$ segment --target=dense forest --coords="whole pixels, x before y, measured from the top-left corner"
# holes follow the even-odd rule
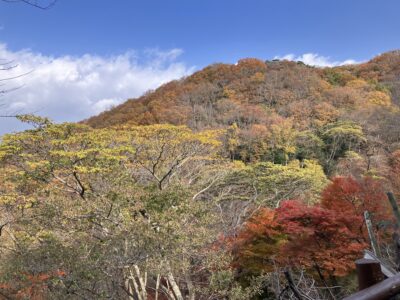
[[[379,247],[374,249],[378,256],[394,269],[399,269],[398,250],[391,237],[397,230],[386,192],[391,192],[400,200],[400,50],[379,55],[367,63],[330,68],[319,68],[291,61],[244,59],[235,64],[214,64],[183,79],[166,84],[157,89],[80,123],[55,124],[45,118],[29,115],[16,116],[22,121],[32,125],[32,129],[3,136],[0,147],[0,299],[121,299],[136,300],[255,299],[340,299],[357,290],[354,261],[372,247],[363,213],[368,210]]]

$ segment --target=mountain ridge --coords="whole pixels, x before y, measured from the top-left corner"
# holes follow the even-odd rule
[[[264,61],[253,58],[240,59],[237,64],[212,64],[184,78],[167,83],[153,91],[148,92],[139,98],[131,99],[107,111],[83,121],[93,127],[104,127],[128,123],[139,125],[146,125],[158,123],[169,123],[179,125],[186,125],[194,129],[214,127],[222,127],[236,123],[243,129],[253,124],[265,123],[265,109],[272,111],[285,118],[290,117],[301,123],[307,123],[307,118],[319,118],[322,111],[334,114],[346,107],[350,109],[364,104],[360,97],[374,97],[373,92],[381,92],[390,97],[391,104],[398,105],[400,101],[400,50],[394,50],[380,55],[365,63],[335,67],[312,67],[300,62],[281,60]],[[311,112],[299,114],[296,109],[306,106],[311,107]],[[375,97],[385,98],[384,94],[375,93]],[[246,120],[240,121],[241,117],[236,114],[238,110]],[[371,102],[389,101],[387,99],[378,99]]]

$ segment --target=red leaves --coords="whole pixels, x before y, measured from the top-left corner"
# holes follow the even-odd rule
[[[352,229],[351,220],[344,216],[338,214],[334,211],[317,206],[307,206],[300,202],[296,201],[285,201],[277,211],[277,221],[282,225],[283,231],[287,234],[289,242],[281,249],[281,262],[286,264],[299,265],[303,267],[310,268],[317,264],[322,269],[334,275],[339,276],[345,275],[354,268],[354,261],[359,255],[362,250],[367,246]]]
[[[62,277],[66,276],[66,272],[62,270],[57,270],[52,272],[46,273],[32,274],[26,273],[22,274],[24,278],[24,280],[19,279],[14,282],[0,284],[0,290],[2,290],[9,295],[13,295],[13,299],[26,299],[39,300],[45,298],[45,293],[48,287],[48,281],[54,279],[58,277]]]
[[[255,215],[250,218],[246,224],[245,229],[241,233],[241,237],[252,236],[258,236],[271,237],[279,233],[277,229],[279,225],[275,220],[275,211],[265,208],[261,208]]]
[[[363,250],[368,247],[363,216],[364,211],[368,210],[376,222],[388,219],[389,214],[388,205],[381,181],[370,178],[365,178],[359,181],[351,177],[336,177],[328,187],[322,192],[322,201],[320,205],[308,206],[299,201],[292,200],[282,202],[280,208],[273,210],[262,208],[246,222],[242,229],[231,242],[231,248],[235,258],[235,267],[252,272],[268,271],[274,262],[283,265],[292,265],[310,269],[317,265],[323,270],[331,275],[343,276],[354,270],[354,261],[359,258]]]
[[[233,266],[240,270],[250,273],[258,273],[264,271],[269,271],[273,268],[274,258],[278,253],[281,242],[284,242],[284,236],[281,231],[280,225],[276,221],[275,211],[266,208],[262,208],[252,216],[235,237],[227,239],[229,240],[230,249],[234,257]]]
[[[334,211],[338,214],[353,218],[353,222],[354,226],[358,226],[360,231],[364,224],[363,215],[367,209],[372,215],[374,221],[386,220],[390,218],[390,210],[386,195],[384,191],[382,181],[368,177],[358,180],[352,177],[335,177],[330,185],[323,191],[321,204],[323,207]]]

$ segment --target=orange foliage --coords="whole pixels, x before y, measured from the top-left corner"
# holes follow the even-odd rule
[[[242,272],[251,273],[257,273],[265,271],[273,271],[275,256],[279,255],[279,250],[282,243],[284,243],[284,236],[281,231],[281,228],[276,219],[275,211],[265,208],[261,208],[245,223],[243,227],[234,238],[229,238],[225,239],[234,256],[233,266]]]
[[[337,74],[343,82],[340,86],[332,86],[327,78],[326,71],[289,61],[267,62],[252,58],[247,58],[238,61],[236,65],[222,64],[215,64],[207,67],[182,80],[171,82],[134,100],[130,100],[125,103],[86,121],[90,125],[96,127],[103,127],[130,122],[139,125],[143,124],[168,123],[194,126],[189,122],[200,111],[207,110],[210,118],[203,123],[202,127],[231,125],[234,121],[242,128],[235,115],[239,112],[247,115],[243,126],[258,124],[266,125],[265,121],[270,113],[277,113],[283,117],[293,117],[300,128],[306,128],[312,125],[315,115],[320,116],[322,123],[336,118],[339,113],[336,108],[351,108],[365,98],[358,86],[343,86],[355,76],[349,74],[357,70],[333,69],[332,74]],[[227,114],[221,102],[228,100],[234,102],[238,107]],[[374,86],[368,85],[369,90],[373,90]],[[195,102],[198,109],[192,109]],[[260,118],[260,111],[265,115]],[[223,113],[225,118],[219,118]],[[266,106],[271,111],[266,111]]]
[[[335,211],[339,214],[348,216],[353,218],[354,226],[358,226],[361,234],[364,226],[363,215],[366,210],[370,212],[374,221],[386,220],[390,218],[390,209],[386,195],[383,188],[383,184],[381,180],[375,179],[368,177],[358,180],[350,176],[348,177],[336,177],[332,179],[332,183],[323,191],[321,205],[325,208]]]
[[[22,274],[23,280],[17,280],[13,282],[0,284],[0,290],[5,294],[13,297],[12,299],[21,299],[41,300],[46,298],[45,296],[48,286],[48,282],[53,279],[66,276],[66,272],[62,270],[58,270],[48,273],[40,273],[35,275],[26,273]]]
[[[262,126],[270,131],[271,121],[275,116],[292,120],[295,131],[310,131],[317,134],[322,127],[339,119],[364,118],[372,112],[384,108],[389,110],[400,96],[400,84],[396,79],[400,70],[391,63],[400,61],[400,51],[383,55],[365,64],[335,68],[316,68],[290,61],[262,61],[258,59],[248,58],[240,60],[235,64],[213,64],[185,78],[168,83],[136,99],[132,99],[110,110],[85,121],[89,125],[99,128],[128,123],[135,125],[147,125],[165,123],[177,125],[185,125],[195,130],[214,128],[227,128],[235,123],[239,127],[240,138],[238,142],[240,149],[234,156],[247,161],[260,161],[266,157],[254,150],[254,139],[246,139],[247,130],[254,131],[255,126]]]
[[[281,263],[299,266],[309,269],[313,268],[318,265],[320,268],[331,275],[340,276],[344,276],[354,269],[354,260],[358,259],[363,249],[368,246],[358,237],[358,232],[354,230],[353,221],[351,217],[339,214],[334,211],[317,206],[307,206],[298,201],[285,201],[277,211],[277,221],[282,224],[283,230],[288,236],[288,242],[281,250],[280,259]]]
[[[337,276],[345,276],[354,269],[354,262],[368,246],[368,239],[363,216],[365,209],[371,213],[374,224],[390,218],[390,213],[381,180],[366,178],[358,181],[351,177],[335,177],[322,193],[322,201],[320,205],[309,206],[300,201],[292,200],[282,202],[280,207],[274,210],[263,208],[259,209],[243,226],[236,236],[227,240],[234,257],[234,265],[241,274],[251,273],[255,274],[273,270],[274,265],[284,266],[288,265],[302,267],[308,269],[318,268],[330,275]]]
[[[262,208],[246,222],[235,238],[226,239],[234,256],[234,267],[238,269],[240,274],[255,274],[273,270],[275,266],[296,266],[308,269],[312,269],[317,266],[322,270],[332,275],[343,276],[354,270],[354,260],[358,258],[367,245],[359,236],[353,225],[353,219],[346,215],[340,215],[334,211],[317,206],[308,206],[299,201],[292,200],[283,202],[280,208],[273,210]]]

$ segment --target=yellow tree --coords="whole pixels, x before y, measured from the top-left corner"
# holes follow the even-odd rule
[[[168,295],[170,299],[194,298],[198,290],[197,283],[199,277],[206,286],[210,276],[208,257],[215,256],[210,246],[216,239],[219,219],[214,216],[213,200],[200,196],[213,186],[219,175],[217,154],[219,150],[218,131],[208,131],[195,133],[184,127],[162,125],[94,130],[84,125],[68,124],[54,125],[43,120],[29,117],[25,121],[33,122],[38,128],[20,133],[5,136],[0,146],[0,153],[3,181],[0,187],[0,215],[3,234],[0,250],[3,259],[0,265],[2,272],[1,279],[6,281],[8,287],[7,292],[12,296],[12,291],[40,290],[50,298],[62,298],[66,295],[100,299],[113,297],[132,299],[146,299],[151,293]],[[38,276],[47,280],[39,283],[29,280]],[[48,274],[58,274],[56,279]],[[21,274],[28,274],[22,279]]]

